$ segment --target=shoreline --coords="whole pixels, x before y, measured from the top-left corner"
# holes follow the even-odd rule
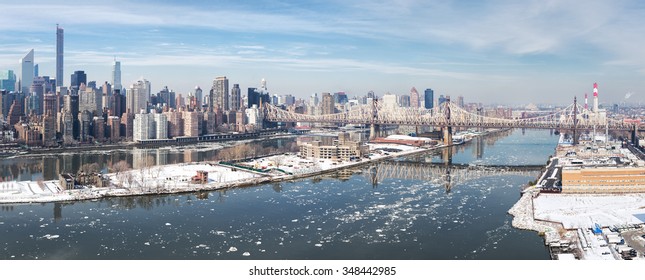
[[[194,139],[190,141],[177,141],[180,139],[167,139],[169,142],[159,143],[145,143],[131,141],[115,143],[97,144],[85,144],[72,146],[44,148],[44,147],[29,148],[26,150],[22,148],[11,153],[0,155],[0,159],[16,158],[43,155],[41,154],[60,153],[98,151],[110,150],[112,149],[131,150],[137,148],[146,149],[144,148],[169,147],[178,147],[197,144],[220,142],[242,141],[249,140],[260,140],[291,136],[300,136],[295,134],[291,134],[283,131],[267,131],[241,134],[221,134],[222,138],[208,139],[202,140]],[[177,140],[174,142],[170,141]]]
[[[417,154],[464,144],[464,143],[446,145],[442,144],[430,147],[413,147],[402,145],[391,145],[394,146],[407,147],[398,152],[378,156],[356,162],[343,162],[337,165],[317,170],[303,172],[298,174],[282,175],[256,174],[250,178],[237,179],[223,182],[211,182],[203,184],[194,184],[189,182],[181,181],[178,186],[176,180],[174,186],[167,186],[163,183],[163,188],[148,186],[141,180],[144,186],[140,187],[128,187],[118,186],[113,180],[108,187],[100,188],[96,187],[83,189],[63,190],[58,180],[51,180],[37,183],[32,181],[12,182],[32,191],[32,194],[24,195],[7,195],[7,190],[0,189],[0,204],[22,204],[79,201],[84,200],[91,200],[112,197],[117,197],[190,193],[206,191],[211,191],[241,187],[253,186],[262,184],[301,179],[331,173],[348,168],[353,168],[407,155]],[[227,169],[229,173],[236,170],[230,166],[222,165],[217,162],[194,162],[157,166],[152,168],[186,167],[202,165],[208,165],[214,168]],[[127,172],[132,174],[139,172],[142,178],[146,170],[149,174],[153,171],[149,168],[147,170],[141,169],[120,172],[123,174]],[[33,190],[39,188],[43,190],[47,189],[58,189],[58,192],[36,194]],[[476,137],[482,137],[506,130],[487,131]],[[118,173],[110,173],[104,175],[117,179]],[[262,156],[257,159],[266,159],[272,156]],[[277,137],[283,137],[291,135],[277,135]],[[132,182],[133,175],[129,175]],[[160,177],[158,172],[155,178]],[[175,177],[173,174],[168,177]]]
[[[300,179],[330,173],[347,168],[352,168],[373,163],[392,158],[421,153],[452,146],[439,145],[431,148],[417,148],[407,151],[403,151],[371,159],[365,159],[359,162],[351,162],[345,163],[326,169],[299,174],[289,175],[264,175],[260,177],[256,177],[228,182],[216,182],[204,184],[195,184],[189,183],[178,186],[164,188],[163,190],[147,190],[132,188],[125,188],[117,187],[113,185],[105,188],[93,188],[77,190],[61,190],[61,192],[44,195],[29,195],[32,197],[20,197],[4,196],[0,195],[0,204],[20,204],[57,202],[90,200],[111,197],[116,197],[169,194],[190,193],[204,191],[211,191],[225,189],[258,185],[266,183],[279,182]],[[230,168],[230,167],[211,162],[196,162],[168,165],[165,167],[180,166],[186,166],[204,164],[216,165],[221,167]],[[43,184],[53,184],[59,187],[57,179],[43,182]],[[29,188],[37,183],[29,181],[16,182],[17,184],[30,184]],[[111,173],[105,175],[112,176],[117,176]],[[130,170],[129,172],[136,172],[140,170]]]

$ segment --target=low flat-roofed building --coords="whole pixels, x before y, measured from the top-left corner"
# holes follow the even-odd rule
[[[339,136],[339,140],[334,140],[332,145],[322,145],[322,141],[314,141],[307,143],[300,143],[300,157],[308,158],[330,159],[334,161],[349,161],[353,159],[362,157],[368,150],[367,146],[355,141],[349,141],[348,133],[341,133]]]
[[[645,167],[595,167],[591,168],[581,167],[564,167],[562,171],[562,193],[574,192],[595,193],[613,193],[636,192],[645,192]]]

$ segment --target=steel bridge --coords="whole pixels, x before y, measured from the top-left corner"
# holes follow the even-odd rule
[[[276,122],[299,122],[349,124],[368,124],[378,128],[379,125],[400,125],[441,127],[444,131],[444,135],[450,135],[453,127],[459,127],[468,128],[472,127],[487,128],[526,128],[543,129],[572,130],[575,136],[576,131],[587,131],[595,129],[617,131],[637,131],[637,125],[629,122],[603,117],[579,105],[574,98],[574,103],[562,109],[540,116],[525,118],[499,118],[485,116],[470,112],[460,107],[448,100],[438,107],[431,109],[387,106],[375,99],[371,104],[354,106],[344,112],[332,114],[314,115],[301,114],[287,111],[270,104],[263,104],[265,117],[266,120]]]

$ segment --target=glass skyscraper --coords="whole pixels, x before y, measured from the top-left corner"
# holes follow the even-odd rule
[[[424,97],[425,107],[427,109],[432,109],[434,106],[434,101],[433,103],[434,97],[434,93],[432,89],[426,89],[424,93]]]
[[[0,71],[0,89],[3,89],[9,92],[15,91],[16,78],[15,74],[13,70],[3,70],[5,71]]]

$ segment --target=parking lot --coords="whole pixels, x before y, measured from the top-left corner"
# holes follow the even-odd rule
[[[622,231],[621,234],[625,241],[625,243],[636,250],[638,254],[638,258],[645,258],[644,253],[645,255],[645,238],[642,237],[642,235],[645,235],[645,229],[642,228],[634,230]]]

